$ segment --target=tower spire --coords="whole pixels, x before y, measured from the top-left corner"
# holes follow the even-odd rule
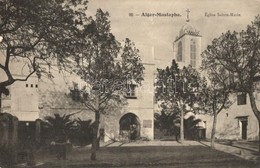
[[[188,8],[186,11],[187,13],[187,17],[186,22],[189,22],[190,21],[189,16],[190,10]]]

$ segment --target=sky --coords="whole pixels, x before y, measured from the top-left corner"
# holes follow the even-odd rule
[[[181,28],[186,22],[187,14],[186,9],[190,10],[189,16],[190,20],[190,24],[194,26],[199,31],[202,36],[202,51],[205,50],[207,45],[211,43],[212,40],[228,30],[232,30],[240,31],[253,21],[254,17],[258,14],[260,14],[260,0],[89,0],[88,6],[87,15],[94,16],[98,8],[99,8],[110,13],[111,31],[116,37],[118,41],[123,42],[124,38],[129,38],[135,42],[136,46],[140,51],[143,62],[156,64],[156,68],[163,68],[171,63],[172,59],[174,58],[173,47],[173,43]],[[142,16],[143,13],[161,13],[178,14],[181,16],[165,17],[152,17]],[[241,16],[215,16],[207,17],[206,14],[214,14],[221,13],[226,14],[235,13]],[[128,16],[131,12],[135,16]]]
[[[116,37],[118,41],[122,42],[126,37],[134,41],[141,54],[143,60],[147,62],[153,60],[159,60],[159,65],[164,65],[171,61],[174,55],[173,50],[173,43],[181,28],[186,23],[187,15],[186,9],[190,9],[189,17],[191,26],[192,25],[199,31],[202,36],[202,52],[212,40],[228,30],[234,31],[232,30],[240,31],[253,21],[254,17],[258,14],[260,14],[260,0],[178,0],[99,0],[89,0],[87,15],[95,15],[97,9],[100,8],[104,11],[108,11],[110,15],[111,27],[111,31]],[[152,16],[149,17],[141,15],[144,13],[162,13],[177,14],[181,16],[166,17]],[[218,16],[218,14],[229,14],[229,16]],[[240,16],[230,16],[230,13],[238,14]],[[128,16],[131,12],[135,16]],[[208,17],[205,15],[216,15]]]

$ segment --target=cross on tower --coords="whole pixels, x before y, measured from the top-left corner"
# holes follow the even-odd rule
[[[187,18],[186,22],[189,22],[189,16],[190,10],[188,9],[186,10],[187,14]]]

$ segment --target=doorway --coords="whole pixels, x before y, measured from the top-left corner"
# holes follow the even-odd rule
[[[241,131],[242,135],[242,139],[246,140],[247,138],[247,129],[248,121],[246,120],[241,120],[241,123],[242,127],[241,125],[242,129]]]
[[[248,116],[237,116],[236,119],[238,119],[238,125],[240,129],[240,133],[239,135],[241,139],[246,140],[247,140],[247,136],[248,132],[247,128],[248,122]]]
[[[134,140],[140,138],[140,122],[139,117],[132,113],[128,113],[124,115],[123,115],[120,120],[119,122],[120,128],[120,135],[121,135],[123,139]]]

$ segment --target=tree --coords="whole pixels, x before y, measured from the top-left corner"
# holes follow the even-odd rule
[[[72,131],[69,136],[72,143],[78,146],[84,146],[89,145],[91,144],[92,136],[92,121],[90,120],[85,121],[78,118],[75,122],[77,125],[72,130]]]
[[[200,77],[198,72],[190,66],[186,67],[183,67],[183,69],[179,69],[178,65],[174,59],[170,68],[168,66],[164,69],[157,69],[158,74],[157,75],[157,80],[155,84],[156,88],[156,98],[163,102],[162,106],[163,105],[167,104],[167,108],[168,107],[172,109],[177,107],[181,113],[180,132],[180,141],[183,142],[184,138],[184,120],[183,120],[185,112],[191,111],[195,112],[196,108],[195,104],[199,101],[199,97],[197,96],[197,92],[198,92],[202,83],[201,77]]]
[[[155,128],[159,129],[162,131],[166,131],[166,135],[171,136],[174,134],[175,138],[175,140],[179,142],[180,130],[180,124],[181,120],[180,113],[181,113],[177,107],[176,107],[173,109],[168,108],[163,105],[161,105],[162,111],[161,109],[161,114],[157,113],[156,112],[154,116],[155,120]],[[184,132],[185,138],[195,139],[195,136],[193,136],[195,132],[196,126],[200,121],[201,123],[201,119],[196,119],[195,115],[190,115],[186,117],[188,118],[184,118]]]
[[[48,128],[48,132],[51,139],[54,140],[55,140],[55,137],[60,136],[62,136],[62,134],[65,134],[67,138],[68,136],[69,138],[70,130],[73,129],[75,121],[71,120],[70,117],[75,114],[65,115],[65,114],[61,116],[59,114],[55,113],[54,116],[46,116],[44,119],[45,128],[46,127]]]
[[[200,90],[199,95],[201,98],[200,105],[205,113],[213,115],[213,123],[211,135],[211,148],[215,149],[215,137],[216,133],[217,117],[220,112],[224,109],[226,109],[230,107],[232,103],[229,98],[231,92],[229,78],[230,76],[228,72],[221,66],[213,64],[210,64],[205,55],[208,51],[204,51],[202,54],[203,59],[201,69],[207,72],[208,78],[207,77],[209,85],[205,81],[205,85],[203,85],[201,91]]]
[[[1,50],[0,61],[0,71],[1,75],[0,88],[0,98],[2,94],[8,95],[9,91],[6,87],[18,81],[25,81],[35,73],[39,78],[44,73],[51,77],[51,73],[50,70],[54,60],[57,59],[60,67],[64,67],[67,62],[65,61],[67,57],[70,57],[76,48],[80,30],[84,25],[88,23],[88,19],[85,13],[87,1],[85,0],[5,0],[1,0],[0,19],[0,35],[1,39],[0,46]],[[11,67],[16,61],[22,66],[16,67],[16,71],[20,68],[18,72],[14,72]],[[25,77],[18,77],[13,74],[21,73],[23,71]]]
[[[224,70],[228,72],[230,80],[229,80],[232,91],[239,93],[244,93],[249,95],[250,102],[252,110],[257,118],[259,127],[259,138],[260,136],[260,112],[258,108],[256,103],[256,99],[253,93],[257,90],[256,79],[259,78],[260,72],[260,17],[259,14],[251,24],[247,26],[246,30],[242,30],[241,32],[232,31],[228,31],[212,41],[212,44],[208,46],[206,51],[204,53],[204,59],[206,59],[209,66],[221,66],[220,70],[224,69]],[[260,150],[260,143],[259,145],[259,152]]]
[[[77,96],[73,99],[81,102],[86,106],[89,111],[94,112],[95,116],[93,127],[93,134],[91,154],[91,160],[96,160],[96,153],[98,146],[98,133],[101,114],[108,114],[112,107],[119,107],[125,104],[125,97],[128,91],[132,89],[131,85],[140,85],[143,78],[144,65],[142,65],[138,50],[130,39],[126,38],[123,48],[110,31],[109,13],[98,9],[95,18],[91,20],[89,25],[84,28],[84,38],[82,38],[82,48],[75,55],[75,60],[73,60],[75,69],[73,71],[87,84],[82,88],[80,88],[75,84],[71,91],[72,95]]]
[[[179,130],[180,118],[180,114],[179,109],[175,107],[171,108],[168,107],[163,104],[165,103],[162,103],[161,106],[162,109],[160,115],[159,113],[155,113],[154,117],[155,121],[154,122],[155,128],[159,129],[164,132],[166,131],[166,135],[169,135],[167,136],[174,134],[176,138],[178,141],[179,131],[178,132],[175,128],[176,124]]]
[[[61,158],[66,159],[67,151],[66,149],[69,144],[72,133],[74,131],[73,129],[75,126],[75,121],[73,121],[69,118],[73,115],[77,113],[73,113],[68,115],[64,114],[63,116],[58,115],[60,114],[55,113],[54,116],[46,116],[44,122],[46,128],[48,128],[49,137],[52,141],[51,142],[52,148],[50,149],[55,150],[56,154],[56,156],[59,160]]]
[[[92,136],[92,127],[91,120],[84,121],[79,118],[72,120],[71,117],[81,112],[76,112],[74,113],[61,115],[56,113],[55,112],[54,116],[48,116],[44,117],[43,124],[44,128],[43,132],[44,132],[46,140],[51,141],[55,141],[55,138],[62,139],[58,136],[61,136],[61,133],[64,133],[68,139],[69,139],[72,144],[83,146],[88,145],[90,144],[90,140]]]

